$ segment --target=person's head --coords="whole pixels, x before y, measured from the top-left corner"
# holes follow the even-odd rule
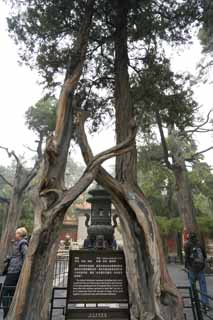
[[[189,235],[189,240],[193,242],[196,242],[197,240],[197,234],[194,232],[190,232]]]
[[[16,232],[15,236],[16,240],[20,240],[27,236],[27,231],[25,227],[21,227],[17,229],[16,228]]]

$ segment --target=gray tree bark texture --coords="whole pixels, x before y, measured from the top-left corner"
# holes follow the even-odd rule
[[[73,99],[76,87],[80,78],[86,54],[89,33],[93,10],[94,0],[88,0],[85,9],[85,15],[80,28],[72,53],[77,59],[70,58],[70,64],[59,99],[55,133],[48,141],[46,147],[40,175],[41,179],[35,198],[34,203],[36,203],[35,212],[35,227],[32,236],[23,268],[7,319],[14,320],[48,320],[48,309],[52,284],[52,273],[57,250],[57,243],[60,231],[67,208],[75,199],[92,181],[94,172],[94,168],[85,173],[84,177],[70,193],[64,189],[64,173],[70,141],[72,135],[73,117]]]
[[[70,139],[72,135],[72,117],[74,102],[74,93],[81,74],[85,58],[91,21],[92,17],[94,0],[88,0],[85,14],[73,52],[79,58],[66,76],[64,84],[59,101],[55,135],[48,141],[44,155],[44,159],[42,167],[40,184],[34,196],[35,210],[35,227],[33,232],[25,262],[23,267],[15,294],[7,319],[14,320],[48,320],[48,310],[52,285],[53,268],[56,256],[59,235],[66,211],[73,202],[90,184],[94,179],[97,174],[99,166],[106,160],[110,158],[121,154],[130,150],[132,143],[135,138],[135,130],[133,129],[130,135],[126,140],[114,147],[99,154],[91,160],[81,178],[73,187],[68,190],[64,190],[64,173],[69,146]],[[83,126],[84,120],[84,116],[79,113],[77,127]]]
[[[172,148],[171,152],[172,158],[172,163],[170,163],[169,158],[168,149],[162,126],[161,119],[160,115],[158,111],[156,111],[156,118],[159,129],[164,156],[165,163],[169,169],[173,172],[175,178],[177,203],[178,209],[185,231],[189,232],[197,230],[197,226],[194,207],[193,205],[192,192],[188,177],[184,156],[184,152],[181,148],[181,143],[180,139],[174,129],[175,128],[168,127],[169,137],[172,142]]]
[[[182,302],[178,291],[172,282],[167,270],[160,237],[153,213],[137,183],[137,177],[136,164],[137,160],[136,145],[135,140],[132,145],[132,149],[129,153],[116,158],[116,180],[110,176],[101,168],[97,177],[97,181],[111,193],[114,204],[120,217],[126,263],[130,302],[131,319],[143,320],[160,319],[158,320],[177,319],[184,319]],[[114,19],[113,23],[115,27],[114,37],[115,59],[114,65],[115,71],[115,102],[116,128],[117,144],[128,136],[134,117],[134,108],[131,100],[128,70],[127,27],[127,18],[128,8],[122,0],[113,0]],[[79,140],[86,163],[89,163],[92,154],[82,127],[82,132],[79,136]]]

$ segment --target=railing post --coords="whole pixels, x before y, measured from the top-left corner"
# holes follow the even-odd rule
[[[52,320],[53,309],[54,299],[55,292],[55,288],[53,286],[51,299],[50,308],[50,320]]]
[[[198,292],[196,287],[196,283],[194,281],[192,284],[192,290],[193,298],[195,305],[197,315],[197,319],[199,320],[203,320],[203,316],[200,303]]]

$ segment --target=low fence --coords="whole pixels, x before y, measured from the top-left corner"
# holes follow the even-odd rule
[[[54,277],[52,295],[50,303],[50,320],[64,320],[65,318],[64,314],[65,314],[66,299],[67,291],[67,283],[68,273],[69,259],[68,254],[64,253],[57,256],[54,272]],[[185,316],[185,320],[213,320],[213,297],[208,295],[209,304],[208,308],[204,308],[200,299],[201,292],[195,286],[192,288],[188,286],[182,286],[178,288],[181,293],[183,300],[184,310]],[[2,292],[0,283],[0,295],[1,301],[4,294],[4,289]],[[9,301],[13,297],[7,295],[6,299]],[[178,260],[173,260],[169,263],[178,263]],[[1,302],[0,309],[4,308],[3,307]],[[213,267],[213,258],[211,261]]]
[[[52,294],[51,303],[51,316],[50,320],[64,319],[63,315],[64,313],[66,298],[66,291],[68,272],[68,255],[64,255],[57,257],[55,268],[55,275],[54,286]],[[196,287],[192,288],[188,286],[179,286],[178,289],[180,290],[183,300],[184,310],[185,316],[185,320],[213,320],[213,297],[209,296],[208,297],[210,303],[208,310],[205,310],[200,299],[200,291]],[[172,256],[169,262],[172,263],[180,263],[180,259],[178,257]],[[213,257],[209,263],[211,263],[211,267],[213,267]]]
[[[67,292],[67,287],[53,287],[51,299],[50,304],[50,320],[59,320],[64,319],[66,302]]]
[[[199,297],[200,293],[196,288],[192,289],[191,287],[187,286],[179,286],[178,288],[181,293],[183,301],[184,313],[185,320],[213,320],[213,310],[212,306],[213,304],[213,297],[208,296],[210,301],[208,309],[204,309],[201,302]],[[64,319],[66,300],[67,288],[65,287],[57,288],[53,288],[50,309],[50,320],[62,320]]]
[[[200,299],[200,291],[195,288],[191,288],[187,286],[178,287],[181,293],[183,301],[184,311],[185,320],[213,320],[213,297],[208,295],[209,303],[208,309],[203,306]],[[51,300],[50,303],[50,320],[65,320],[65,311],[67,291],[67,287],[61,287],[53,287]],[[10,302],[12,298],[10,295],[4,296],[4,290],[11,289],[15,289],[11,287],[4,287],[4,289],[1,293],[1,301],[3,300],[7,307],[8,302]],[[0,307],[0,309],[4,309],[5,305],[1,303]]]
[[[69,262],[69,257],[68,253],[64,253],[66,254],[58,255],[57,257],[54,269],[53,287],[66,287],[67,285],[68,272]]]

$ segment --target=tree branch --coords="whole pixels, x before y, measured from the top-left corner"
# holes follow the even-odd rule
[[[60,210],[65,207],[68,207],[77,197],[81,193],[85,190],[94,179],[98,171],[101,164],[108,159],[113,158],[111,157],[117,156],[130,151],[134,147],[134,143],[137,129],[135,122],[130,123],[131,128],[131,132],[129,136],[126,140],[119,144],[107,150],[100,153],[95,156],[93,156],[92,152],[88,144],[87,139],[84,128],[84,124],[86,119],[87,114],[81,112],[78,115],[78,134],[79,144],[82,150],[86,151],[85,149],[90,152],[85,152],[84,154],[88,165],[85,171],[82,176],[79,180],[74,186],[64,193],[64,197],[63,201],[59,204]],[[57,212],[59,209],[57,207]]]
[[[71,136],[72,130],[72,125],[73,111],[72,104],[75,90],[81,76],[86,55],[88,43],[91,22],[93,13],[94,5],[94,0],[88,0],[86,6],[85,13],[78,35],[74,44],[72,52],[71,52],[69,64],[67,68],[64,84],[60,96],[58,104],[58,110],[56,119],[55,136],[56,147],[61,147],[61,145],[69,144]],[[67,141],[65,144],[65,139]]]
[[[158,109],[155,113],[156,117],[156,119],[158,126],[161,139],[162,146],[164,155],[164,160],[166,164],[166,166],[170,169],[172,169],[172,165],[169,161],[169,155],[167,145],[164,134],[162,126],[162,124],[160,116]]]
[[[41,159],[40,157],[42,156],[40,152],[41,152],[40,147],[41,149],[41,141],[40,141],[37,152],[38,152],[38,158],[33,168],[29,171],[24,168],[21,163],[18,157],[15,153],[14,151],[9,152],[8,148],[6,148],[2,146],[0,146],[0,148],[6,151],[9,157],[13,156],[16,160],[17,164],[16,171],[18,172],[22,171],[24,172],[23,177],[18,187],[19,187],[19,191],[22,192],[25,190],[31,181],[35,176],[39,167]],[[13,188],[13,184],[8,181],[4,176],[0,174],[0,178],[12,188]]]
[[[0,173],[0,178],[8,185],[11,187],[13,187],[12,183],[11,183],[1,174]]]
[[[24,180],[22,181],[22,185],[20,186],[20,190],[21,192],[25,190],[28,186],[32,180],[36,175],[38,170],[39,164],[39,162],[36,162],[35,165],[32,170],[28,172],[26,170],[26,176]]]
[[[35,153],[37,151],[33,149],[26,145],[23,145],[26,149],[30,151]]]
[[[202,127],[208,123],[209,123],[209,121],[210,115],[213,110],[212,109],[208,112],[206,120],[202,123],[200,125],[194,126],[192,126],[196,128],[192,130],[186,130],[187,133],[191,133],[191,135],[196,132],[202,132],[198,130],[201,129],[202,129]],[[206,129],[204,127],[203,130],[207,130],[212,131],[211,129]]]
[[[183,160],[188,161],[189,161],[189,162],[194,160],[196,157],[197,156],[206,152],[208,152],[208,151],[213,149],[213,145],[212,147],[210,147],[201,151],[194,153],[191,158],[187,158]]]
[[[39,161],[41,160],[43,155],[42,152],[42,148],[43,138],[44,138],[42,134],[40,134],[39,139],[39,140],[34,141],[38,143],[37,146],[36,150],[33,149],[26,145],[23,146],[30,151],[35,153],[36,152],[38,156]]]
[[[18,165],[21,165],[21,163],[18,157],[15,153],[16,152],[12,151],[10,152],[8,148],[1,146],[0,147],[0,148],[6,151],[8,155],[8,157],[9,157],[13,156],[15,159]]]
[[[88,165],[93,159],[94,158],[93,153],[89,145],[87,137],[84,129],[84,125],[83,124],[86,119],[87,116],[85,112],[84,114],[80,116],[85,118],[82,120],[84,121],[79,121],[78,131],[77,134],[79,147],[80,147],[82,155],[86,164]],[[112,191],[116,194],[117,193],[122,193],[121,187],[114,177],[113,177],[101,166],[100,165],[96,179],[99,183],[106,187],[110,187]]]
[[[0,196],[0,202],[3,203],[7,203],[9,206],[10,200],[10,199]]]

